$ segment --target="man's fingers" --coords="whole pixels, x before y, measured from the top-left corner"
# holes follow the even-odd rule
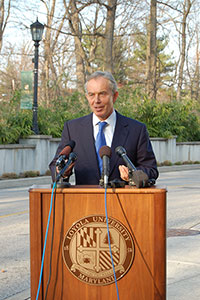
[[[119,168],[120,176],[124,181],[128,181],[129,180],[128,169],[126,166],[122,165],[120,165]]]

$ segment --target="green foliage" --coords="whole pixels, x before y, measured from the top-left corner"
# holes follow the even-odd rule
[[[33,133],[31,129],[32,123],[32,117],[30,113],[31,112],[23,111],[19,112],[18,110],[15,115],[11,114],[10,114],[9,118],[0,123],[0,144],[16,143],[17,142],[19,138],[24,138]]]
[[[79,92],[74,92],[74,93],[67,95],[65,99],[60,99],[57,101],[52,101],[52,108],[39,107],[38,114],[38,118],[39,130],[40,134],[48,135],[52,135],[54,137],[60,137],[63,127],[63,123],[71,119],[78,118],[84,115],[89,113],[89,108],[87,102],[83,96]]]
[[[54,137],[60,137],[63,127],[64,122],[68,120],[80,117],[85,114],[89,113],[89,108],[87,102],[83,96],[77,92],[67,95],[65,99],[59,99],[59,101],[53,101],[51,108],[46,108],[39,105],[38,112],[38,119],[39,133],[43,135],[51,135]],[[32,110],[20,110],[20,91],[13,96],[9,103],[2,103],[1,105],[2,109],[0,113],[0,144],[5,144],[18,143],[20,138],[25,138],[33,133],[32,128],[32,119],[33,115]]]
[[[177,136],[177,141],[200,141],[200,121],[198,113],[199,105],[196,101],[185,101],[187,100],[181,102],[175,101],[166,102],[162,103],[157,101],[148,99],[141,95],[140,90],[130,91],[126,92],[124,88],[121,92],[121,89],[118,103],[116,107],[121,113],[127,116],[138,120],[146,124],[151,137],[157,137],[170,138],[173,136]]]
[[[33,133],[31,129],[32,123],[32,112],[30,111],[24,110],[20,110],[20,91],[17,91],[12,98],[9,103],[2,103],[1,105],[0,120],[0,144],[7,144],[16,143],[19,139],[20,138],[24,138]]]
[[[177,141],[196,141],[200,140],[200,132],[199,121],[197,116],[193,110],[193,102],[182,102],[172,101],[168,103],[160,103],[153,100],[149,100],[145,99],[144,103],[140,103],[137,110],[138,116],[137,114],[138,119],[146,124],[150,133],[150,136],[155,137],[162,137],[169,138],[173,136],[177,136]]]
[[[137,103],[138,99],[140,99],[142,95],[141,94],[141,90],[138,88],[134,90],[130,87],[132,86],[126,86],[125,88],[121,88],[119,92],[119,96],[115,104],[115,108],[122,114],[128,117],[133,118],[137,109]]]
[[[146,75],[147,65],[147,44],[148,46],[147,40],[146,27],[143,33],[139,30],[135,30],[134,42],[134,46],[131,55],[129,54],[126,64],[126,68],[127,78],[131,79],[134,85],[134,87],[139,86],[144,88],[145,86]],[[157,76],[156,74],[157,88],[159,89],[165,87],[165,92],[167,92],[168,87],[172,85],[173,74],[171,73],[175,70],[175,65],[173,56],[173,52],[166,54],[166,49],[169,43],[169,40],[167,36],[158,36],[157,39],[156,58],[157,56],[156,69]]]
[[[60,137],[60,133],[62,129],[63,123],[63,114],[58,111],[53,111],[49,109],[43,107],[39,107],[38,114],[38,122],[39,130],[40,134],[47,135],[51,135],[54,137]]]
[[[116,102],[115,107],[120,113],[127,116],[138,120],[146,124],[151,137],[160,137],[169,138],[176,135],[178,141],[200,141],[200,121],[199,117],[200,107],[197,102],[186,100],[181,102],[173,101],[163,103],[153,100],[149,100],[144,96],[139,88],[134,90],[129,85],[119,90],[119,97]],[[80,117],[89,113],[90,111],[87,101],[83,95],[76,92],[65,96],[64,100],[61,98],[56,101],[52,101],[51,108],[46,108],[40,105],[38,111],[38,122],[40,134],[47,135],[51,135],[54,137],[60,137],[62,132],[64,122],[68,120]],[[16,93],[9,103],[1,103],[0,122],[0,144],[18,143],[20,138],[25,138],[32,134],[32,110],[21,110],[19,105],[20,93]]]

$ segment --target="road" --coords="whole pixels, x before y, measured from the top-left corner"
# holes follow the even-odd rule
[[[24,290],[29,291],[30,284],[29,243],[29,217],[28,212],[29,208],[28,199],[28,187],[19,188],[0,189],[0,286],[0,300],[7,299],[12,295],[16,295]],[[200,241],[200,235],[196,234],[190,237],[190,232],[181,237],[181,230],[178,237],[172,234],[167,238],[167,252],[168,268],[167,273],[168,287],[168,300],[187,300],[185,299],[195,300],[200,299],[200,288],[198,283],[200,279],[200,261],[199,257]],[[200,169],[193,170],[161,173],[159,178],[157,184],[167,188],[167,225],[168,233],[173,229],[183,229],[196,230],[195,233],[200,232],[200,186],[199,182],[200,176]],[[187,249],[186,258],[183,256],[182,249]],[[194,245],[199,249],[194,251]],[[23,297],[21,300],[28,299]]]
[[[195,170],[176,172],[171,172],[161,173],[158,181],[157,182],[166,188],[168,192],[167,195],[167,228],[191,228],[200,223],[200,168],[199,170]]]
[[[28,200],[28,188],[13,188],[11,189],[1,189],[0,192],[0,259],[0,299],[5,299],[9,296],[29,288],[30,284],[29,276],[30,272],[29,257],[29,218],[28,211],[29,207]]]

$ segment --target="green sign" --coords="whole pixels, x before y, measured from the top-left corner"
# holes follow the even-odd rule
[[[22,71],[21,74],[21,88],[22,92],[21,95],[20,108],[23,109],[32,109],[33,101],[33,71]]]

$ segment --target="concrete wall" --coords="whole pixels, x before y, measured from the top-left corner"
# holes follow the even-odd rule
[[[159,138],[151,138],[152,145],[154,152],[156,156],[157,162],[161,163],[165,161],[169,161],[173,163],[177,162],[176,155],[176,137],[175,137],[171,139]]]
[[[180,157],[182,161],[200,161],[200,142],[187,142],[185,143],[177,143],[176,152],[176,158],[178,161]]]
[[[54,156],[58,145],[61,139],[55,139],[50,136],[38,135],[33,135],[26,139],[20,139],[19,144],[11,145],[0,145],[0,177],[5,173],[15,173],[18,175],[26,171],[39,171],[42,176],[48,169],[48,165]],[[165,161],[169,161],[173,163],[179,162],[190,161],[200,161],[200,142],[176,143],[176,137],[171,139],[157,138],[151,138],[152,145],[158,162],[161,163]]]

